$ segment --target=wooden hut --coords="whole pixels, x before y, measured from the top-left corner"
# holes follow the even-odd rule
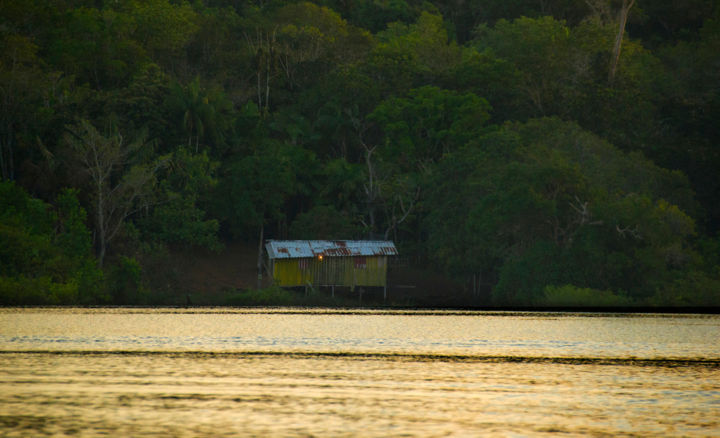
[[[382,287],[386,297],[387,289],[387,275],[388,257],[398,255],[397,249],[392,241],[309,240],[295,240],[289,241],[271,240],[265,243],[269,261],[269,269],[275,284],[282,287],[331,287],[333,291],[336,286],[348,287],[352,290],[359,286]]]

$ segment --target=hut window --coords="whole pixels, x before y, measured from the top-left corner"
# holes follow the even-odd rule
[[[366,269],[367,267],[367,262],[366,257],[362,256],[363,257],[355,257],[354,260],[354,264],[356,269]]]
[[[305,270],[309,269],[309,259],[305,258],[303,259],[299,259],[298,262],[298,266],[300,270]]]

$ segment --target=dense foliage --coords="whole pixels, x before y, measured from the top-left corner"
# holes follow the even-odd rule
[[[388,1],[320,2],[207,0],[3,0],[0,11],[0,304],[159,303],[172,286],[166,275],[171,249],[201,247],[218,250],[226,240],[275,238],[390,238],[419,265],[452,277],[465,304],[532,305],[720,305],[720,80],[720,7],[715,0],[586,0]]]

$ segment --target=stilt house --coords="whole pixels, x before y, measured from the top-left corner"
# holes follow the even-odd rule
[[[293,240],[289,241],[271,240],[265,243],[269,261],[269,269],[275,284],[282,287],[313,286],[311,287],[326,286],[330,287],[345,286],[353,290],[358,286],[367,286],[387,288],[387,275],[388,257],[398,255],[397,249],[392,241],[310,240]]]

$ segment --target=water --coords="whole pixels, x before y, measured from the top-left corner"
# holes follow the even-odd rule
[[[156,436],[547,436],[559,434],[609,436],[720,436],[720,315],[626,315],[535,313],[349,311],[284,309],[0,309],[0,436]]]

